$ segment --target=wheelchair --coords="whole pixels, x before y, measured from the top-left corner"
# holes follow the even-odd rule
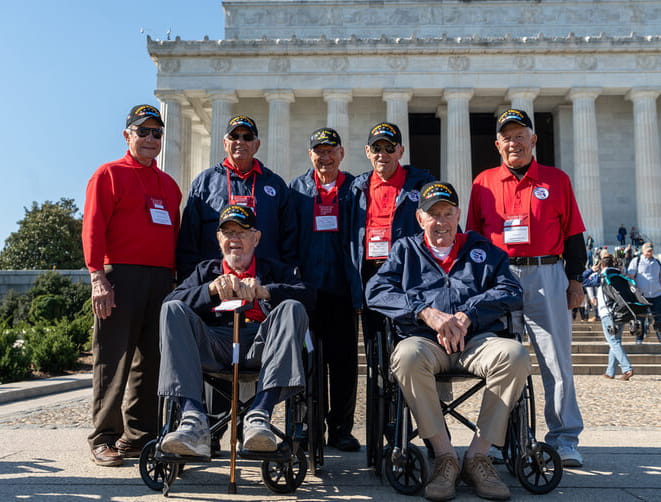
[[[368,466],[373,466],[377,477],[384,475],[393,488],[402,494],[413,495],[422,490],[429,480],[429,467],[422,448],[412,442],[419,434],[413,423],[412,415],[401,390],[390,370],[389,359],[396,343],[395,328],[391,320],[384,318],[383,331],[377,331],[375,337],[365,340],[368,369],[366,413],[367,429],[366,443]],[[536,423],[532,376],[528,377],[521,396],[510,413],[504,446],[501,449],[507,470],[516,477],[524,488],[534,494],[545,494],[555,489],[561,481],[563,471],[561,458],[553,447],[535,439]],[[469,373],[444,373],[436,376],[437,384],[446,384],[461,380],[475,380],[465,392],[449,402],[440,401],[444,417],[450,415],[474,432],[478,427],[457,409],[486,386],[485,380]],[[508,336],[521,338],[511,332],[511,320],[508,315]]]
[[[306,339],[305,351],[303,360],[306,373],[306,389],[284,401],[284,431],[271,424],[271,429],[280,441],[275,452],[257,452],[240,449],[237,453],[241,459],[261,461],[262,480],[271,491],[278,494],[293,493],[301,485],[309,468],[314,476],[324,461],[324,425],[322,385],[323,381],[323,358],[321,341],[311,333]],[[163,452],[160,446],[165,435],[177,429],[181,417],[180,400],[161,396],[158,410],[159,436],[143,447],[139,460],[139,469],[142,480],[150,489],[161,492],[167,497],[175,480],[180,477],[186,464],[210,463],[213,456],[208,458],[184,456]],[[232,438],[232,454],[230,460],[230,480],[227,493],[236,493],[235,473],[235,444],[242,430],[242,419],[252,404],[259,371],[246,371],[237,369],[213,373],[204,373],[204,380],[216,389],[223,398],[233,403],[232,410],[208,417],[216,420],[210,428],[211,444],[217,444],[224,431],[231,426],[232,416],[235,411],[236,428]],[[239,383],[253,390],[247,398],[237,391]],[[236,379],[236,384],[228,392],[226,383]]]

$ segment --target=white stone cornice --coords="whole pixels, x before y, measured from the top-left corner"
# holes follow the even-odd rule
[[[277,101],[281,101],[291,103],[295,101],[295,96],[293,90],[289,89],[268,89],[264,91],[264,97],[267,102]]]
[[[162,102],[169,101],[175,102],[179,104],[188,104],[188,101],[182,90],[158,89],[154,91],[154,95]]]
[[[412,98],[413,94],[413,89],[384,89],[382,95],[383,100],[387,102],[392,100],[408,102]]]

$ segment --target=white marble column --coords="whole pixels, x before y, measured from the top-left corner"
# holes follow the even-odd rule
[[[659,134],[657,100],[661,90],[656,88],[632,88],[625,97],[633,102],[634,141],[635,149],[635,176],[637,220],[639,230],[658,246],[661,242],[661,150],[659,142]]]
[[[528,114],[534,125],[534,101],[540,92],[540,88],[514,87],[508,90],[506,98],[511,104],[511,108],[523,110]]]
[[[602,90],[598,88],[572,88],[566,96],[573,102],[574,170],[574,191],[586,229],[586,236],[591,235],[597,243],[604,243],[604,230],[601,195],[598,140],[595,105],[595,100]]]
[[[193,153],[192,146],[192,121],[190,117],[184,114],[181,120],[181,174],[179,186],[183,194],[188,192],[192,178],[192,157]]]
[[[464,227],[472,183],[472,164],[471,155],[469,103],[474,91],[468,88],[449,88],[444,91],[444,98],[447,103],[447,169],[444,178],[453,185],[458,192],[462,213],[461,223]]]
[[[336,130],[339,134],[346,148],[349,143],[349,118],[348,105],[352,100],[352,91],[344,89],[328,89],[323,91],[323,97],[327,104],[327,116],[326,125]]]
[[[267,151],[268,159],[268,166],[277,173],[288,183],[291,179],[290,146],[290,105],[295,99],[294,94],[292,90],[264,90],[264,96],[269,105],[268,138],[268,147]]]
[[[447,119],[448,113],[446,105],[437,105],[436,116],[440,121],[440,165],[439,180],[445,180],[447,173],[447,123]]]
[[[171,175],[180,187],[182,186],[183,171],[182,144],[182,107],[181,103],[182,97],[175,92],[167,91],[158,91],[155,93],[161,104],[161,113],[165,126],[165,131],[164,140],[159,158],[159,166],[162,170]]]
[[[223,139],[228,120],[233,115],[233,105],[239,101],[234,90],[218,90],[216,91],[209,91],[209,95],[211,100],[212,115],[211,120],[211,148],[209,162],[211,167],[224,159],[225,155],[223,144]]]
[[[408,89],[384,89],[383,94],[383,99],[386,103],[386,121],[397,125],[401,131],[402,137],[402,143],[405,148],[404,154],[400,162],[405,165],[410,163],[410,153],[408,103],[412,96],[412,90]]]

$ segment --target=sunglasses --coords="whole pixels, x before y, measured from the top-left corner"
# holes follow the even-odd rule
[[[240,134],[234,133],[230,133],[226,136],[231,140],[236,141],[240,139],[246,142],[250,142],[254,140],[256,136],[251,133]]]
[[[370,149],[372,153],[377,154],[381,152],[384,149],[385,153],[392,154],[396,151],[396,145],[388,144],[384,145],[380,145],[374,144],[375,145],[370,145]]]
[[[138,127],[130,129],[135,132],[139,138],[143,138],[147,137],[150,133],[154,139],[161,139],[163,134],[163,129],[161,128]]]

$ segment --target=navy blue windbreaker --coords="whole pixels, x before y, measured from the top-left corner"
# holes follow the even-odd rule
[[[351,262],[348,255],[349,221],[351,198],[350,186],[355,177],[349,173],[343,172],[346,177],[338,192],[339,218],[339,232],[313,232],[313,211],[315,200],[319,195],[314,180],[314,168],[296,178],[289,184],[290,192],[290,199],[296,214],[297,232],[297,247],[298,255],[296,261],[300,267],[302,276],[306,283],[317,289],[339,296],[349,295],[349,286],[348,277],[352,277],[351,270]]]
[[[227,169],[222,162],[198,175],[192,183],[182,217],[176,252],[177,269],[179,282],[185,279],[201,261],[220,257],[221,253],[216,235],[220,210],[228,204]],[[259,162],[263,174],[256,176],[254,192],[256,203],[257,228],[262,232],[261,240],[255,252],[256,257],[269,258],[295,265],[296,248],[296,224],[293,210],[289,198],[289,190],[282,178]],[[230,179],[232,194],[244,196],[252,194],[253,176],[242,179],[230,170]]]
[[[349,240],[349,247],[353,268],[350,282],[353,303],[355,308],[362,308],[364,303],[362,287],[362,265],[364,257],[364,248],[367,204],[370,177],[374,171],[369,171],[356,177],[351,186],[352,197],[351,218],[351,232]],[[406,177],[404,185],[396,199],[396,207],[392,222],[392,243],[396,242],[400,238],[417,234],[421,230],[415,216],[418,205],[419,191],[425,184],[435,180],[431,174],[405,164]]]
[[[510,271],[508,255],[476,232],[469,231],[467,241],[461,249],[449,274],[445,273],[424,243],[422,234],[404,238],[395,243],[386,261],[366,285],[367,306],[394,320],[400,338],[417,335],[436,340],[436,333],[417,317],[419,312],[428,306],[450,314],[464,312],[471,321],[466,340],[477,333],[502,331],[507,328],[500,318],[505,314],[522,308],[523,291],[521,285]]]
[[[212,297],[209,292],[209,284],[222,274],[222,262],[219,258],[205,261],[197,265],[193,272],[173,291],[163,301],[179,300],[187,304],[207,325],[216,326],[222,326],[230,323],[233,316],[232,312],[216,313],[211,310],[220,303],[217,296]],[[260,282],[270,293],[270,300],[260,300],[260,306],[265,313],[269,312],[284,300],[291,299],[300,301],[309,312],[313,308],[315,300],[315,292],[303,283],[294,267],[274,260],[256,258],[256,276]]]

